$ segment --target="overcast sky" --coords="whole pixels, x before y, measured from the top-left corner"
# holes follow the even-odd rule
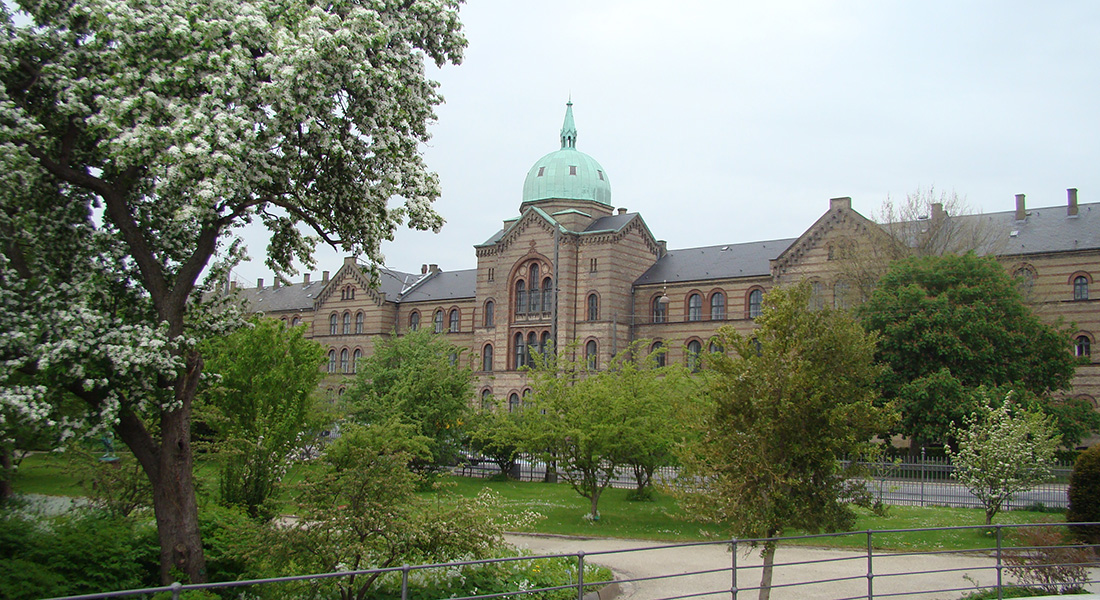
[[[800,236],[827,208],[830,197],[851,196],[855,209],[871,217],[887,197],[902,198],[919,187],[959,193],[976,212],[1012,210],[1016,193],[1026,193],[1029,207],[1064,205],[1067,187],[1079,187],[1081,203],[1100,202],[1100,2],[930,1],[747,2],[724,0],[560,0],[552,3],[509,0],[470,0],[461,11],[469,46],[462,66],[428,69],[446,97],[425,153],[428,165],[440,175],[444,194],[435,206],[448,222],[439,235],[400,229],[395,241],[384,246],[388,267],[418,273],[421,263],[436,263],[447,272],[476,267],[473,245],[485,241],[518,211],[525,174],[538,157],[557,149],[566,100],[572,96],[580,150],[599,160],[610,178],[613,205],[641,213],[656,237],[667,240],[670,249]],[[261,263],[267,239],[251,231],[246,238],[254,261],[236,272],[246,286],[271,275]],[[321,250],[315,272],[339,269],[341,253]]]

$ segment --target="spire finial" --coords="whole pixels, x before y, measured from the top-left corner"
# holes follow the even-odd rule
[[[577,135],[577,132],[572,113],[571,93],[567,102],[567,107],[564,122],[561,131],[561,144],[562,149],[569,148],[575,148]]]

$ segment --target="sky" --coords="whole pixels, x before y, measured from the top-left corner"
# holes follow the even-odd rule
[[[613,205],[641,213],[653,233],[671,249],[797,237],[827,210],[829,198],[849,196],[856,211],[872,217],[887,198],[898,200],[919,189],[958,194],[974,213],[1013,210],[1015,194],[1026,193],[1028,207],[1065,205],[1067,188],[1077,187],[1081,203],[1100,201],[1100,1],[920,1],[560,0],[552,3],[509,0],[468,0],[460,12],[469,44],[462,65],[427,69],[445,97],[424,154],[429,167],[440,175],[443,193],[434,208],[448,221],[439,234],[402,229],[383,249],[388,267],[412,273],[428,262],[448,271],[476,268],[474,249],[518,213],[524,177],[537,158],[557,149],[567,99],[573,99],[579,149],[599,161],[610,179]],[[244,232],[253,261],[237,268],[236,277],[246,286],[271,275],[261,261],[267,240],[261,230]],[[319,247],[314,275],[339,268],[343,253]]]

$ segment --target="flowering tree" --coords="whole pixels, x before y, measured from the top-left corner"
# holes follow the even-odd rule
[[[178,572],[194,582],[206,579],[192,479],[191,407],[204,365],[197,341],[238,324],[232,312],[213,310],[200,278],[225,274],[210,261],[219,249],[232,260],[243,253],[232,232],[239,225],[258,220],[272,232],[266,262],[280,277],[291,274],[296,257],[309,266],[317,239],[377,263],[380,245],[404,221],[417,228],[438,228],[443,222],[430,206],[440,191],[418,150],[440,97],[423,69],[425,56],[440,64],[459,61],[465,43],[457,16],[458,0],[341,0],[315,3],[309,0],[166,0],[155,3],[100,0],[20,1],[31,25],[17,25],[6,3],[0,7],[0,312],[0,418],[3,424],[56,421],[54,407],[67,398],[81,401],[81,421],[111,428],[131,449],[152,483],[164,582]]]
[[[980,388],[976,394],[982,402],[982,409],[964,418],[964,427],[955,429],[954,435],[958,441],[958,450],[953,452],[950,447],[946,448],[956,468],[954,475],[985,507],[985,524],[990,525],[994,516],[1012,496],[1050,478],[1056,450],[1061,442],[1052,418],[1038,411],[1028,411],[1015,404],[1011,391],[999,406],[994,406],[993,399],[988,389]]]

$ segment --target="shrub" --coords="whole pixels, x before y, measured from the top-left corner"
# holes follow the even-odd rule
[[[1100,522],[1100,445],[1095,445],[1080,454],[1075,462],[1068,489],[1068,498],[1069,504],[1066,516],[1067,522],[1075,523],[1088,522]],[[1100,526],[1078,526],[1073,529],[1075,535],[1082,540],[1093,544],[1100,543]]]
[[[1060,530],[1054,526],[1044,527],[1024,527],[1016,531],[1015,549],[1006,553],[1004,558],[1009,574],[1015,578],[1020,586],[1038,590],[1048,595],[1055,595],[1078,592],[1089,579],[1088,567],[1091,563],[1091,553],[1087,548],[1068,546]]]

